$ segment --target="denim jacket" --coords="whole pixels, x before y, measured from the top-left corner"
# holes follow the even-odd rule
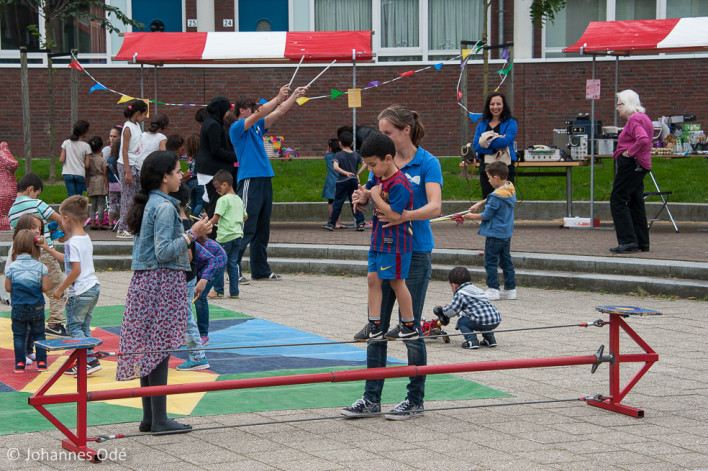
[[[178,201],[158,190],[151,190],[144,210],[140,232],[135,237],[132,258],[131,270],[149,270],[165,268],[185,271],[189,271],[188,250],[187,242],[182,235],[184,231],[178,208]]]

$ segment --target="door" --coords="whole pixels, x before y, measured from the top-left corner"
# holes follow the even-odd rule
[[[239,31],[288,31],[289,22],[288,19],[288,0],[240,0],[238,3],[239,25]]]

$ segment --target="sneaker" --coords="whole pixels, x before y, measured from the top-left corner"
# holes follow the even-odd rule
[[[390,340],[412,340],[418,338],[419,332],[414,328],[412,329],[404,324],[399,324],[384,334],[384,337]]]
[[[240,297],[240,295],[230,295],[229,298],[232,299],[239,299]]]
[[[340,411],[341,415],[352,418],[367,417],[374,417],[379,415],[381,411],[381,405],[377,402],[372,402],[363,397],[356,401],[350,406],[345,408]]]
[[[424,409],[423,405],[418,405],[414,404],[407,399],[406,399],[397,405],[387,414],[384,417],[389,420],[405,420],[413,418],[422,416],[424,413]]]
[[[482,346],[493,348],[497,346],[497,343],[494,336],[492,334],[491,337],[484,338],[478,343]]]
[[[116,237],[122,239],[133,239],[133,234],[127,231],[122,231],[117,234]]]
[[[323,229],[331,232],[334,231],[334,226],[333,226],[328,223],[324,224],[320,227]]]
[[[377,326],[369,321],[354,337],[354,340],[363,342],[371,339],[379,338],[383,336],[383,332],[380,328],[381,325]]]
[[[39,372],[43,372],[47,371],[47,366],[46,362],[42,361],[38,361],[40,362],[37,362],[37,371]]]
[[[239,279],[239,284],[242,285],[248,285],[250,282],[251,281],[244,276],[242,274]]]
[[[489,301],[500,300],[500,293],[498,289],[490,288],[488,289],[487,289],[485,293]]]
[[[87,363],[87,375],[89,375],[102,369],[102,367],[98,359],[94,359],[93,361]]]
[[[33,360],[27,356],[26,355],[25,361],[25,365],[28,366],[32,365],[33,364]]]
[[[263,280],[267,281],[270,280],[277,281],[282,280],[282,276],[274,273],[271,273],[269,276],[265,277],[256,278],[252,278],[252,279],[260,281]]]
[[[505,300],[513,300],[517,299],[517,296],[516,289],[506,290],[507,289],[502,289],[500,293],[500,299]]]
[[[15,363],[14,372],[17,373],[24,373],[25,371],[25,363],[23,362],[17,362]]]
[[[202,346],[208,346],[210,342],[208,335],[206,336],[200,336],[201,342],[202,342]]]
[[[67,338],[71,337],[66,331],[64,326],[61,324],[59,324],[52,326],[48,324],[45,328],[45,336],[51,338]]]
[[[208,369],[211,368],[206,357],[199,361],[195,362],[189,359],[180,365],[175,368],[179,371],[192,371]]]
[[[77,374],[77,366],[75,365],[65,371],[63,374],[76,376]]]
[[[480,345],[479,341],[475,338],[474,340],[466,341],[462,343],[461,347],[465,349],[478,349]]]

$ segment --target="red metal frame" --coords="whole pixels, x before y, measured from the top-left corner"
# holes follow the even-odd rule
[[[639,418],[644,416],[643,410],[621,404],[622,400],[647,371],[658,359],[658,355],[623,319],[626,315],[614,313],[610,313],[609,332],[610,354],[614,356],[616,360],[610,367],[609,375],[610,395],[601,401],[593,400],[587,400],[588,404],[635,417]],[[621,355],[620,350],[620,329],[624,330],[644,351],[644,354],[631,354]],[[621,362],[645,362],[644,364],[629,382],[621,389],[620,366]]]
[[[336,371],[325,373],[232,380],[226,381],[168,385],[88,392],[86,368],[87,349],[81,348],[73,351],[66,362],[29,400],[29,405],[33,406],[67,437],[62,442],[63,447],[95,462],[100,461],[98,454],[87,446],[87,442],[99,439],[87,437],[87,403],[115,399],[157,396],[163,395],[314,383],[355,381],[436,374],[578,365],[596,365],[601,359],[593,355],[493,361],[439,365],[388,367],[359,370]],[[588,404],[635,417],[643,417],[645,411],[621,404],[621,401],[659,357],[626,323],[620,314],[611,314],[609,324],[610,354],[614,360],[609,371],[610,396],[597,399],[587,400]],[[44,408],[44,405],[77,402],[77,425],[75,434]],[[78,366],[77,393],[68,394],[45,395],[49,389],[75,361]],[[643,354],[620,354],[619,329],[623,330],[646,352]],[[620,389],[620,364],[624,362],[644,362],[643,366],[624,387]]]

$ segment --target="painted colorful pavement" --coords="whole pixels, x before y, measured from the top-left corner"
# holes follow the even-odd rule
[[[211,370],[181,372],[174,369],[188,357],[186,352],[175,353],[170,359],[169,384],[205,382],[245,378],[305,374],[366,367],[365,350],[348,344],[299,347],[284,347],[207,351]],[[168,397],[168,412],[175,416],[195,415],[199,416],[275,410],[339,407],[348,405],[361,396],[363,388],[360,382],[289,386],[175,395]],[[13,373],[14,356],[9,312],[0,313],[0,400],[4,406],[0,410],[0,435],[52,429],[52,425],[27,403],[27,399],[65,362],[68,352],[51,352],[48,356],[48,372],[39,374],[32,364],[24,374]],[[210,347],[327,342],[326,338],[279,324],[248,316],[216,306],[210,306]],[[437,375],[426,378],[426,400],[476,399],[505,397],[509,395],[468,380],[449,375]],[[140,421],[142,417],[140,398],[90,403],[88,410],[89,425]],[[99,350],[117,352],[123,306],[96,307],[92,323],[93,336],[104,340]],[[89,391],[139,387],[139,381],[115,382],[116,358],[108,357],[101,360],[102,370],[90,376],[88,382]],[[381,402],[392,404],[401,401],[407,378],[388,379]],[[75,423],[75,404],[60,404],[46,407],[66,425],[73,427]],[[48,392],[52,394],[76,392],[76,380],[68,375],[64,375]],[[400,359],[389,358],[389,365],[404,364]]]

